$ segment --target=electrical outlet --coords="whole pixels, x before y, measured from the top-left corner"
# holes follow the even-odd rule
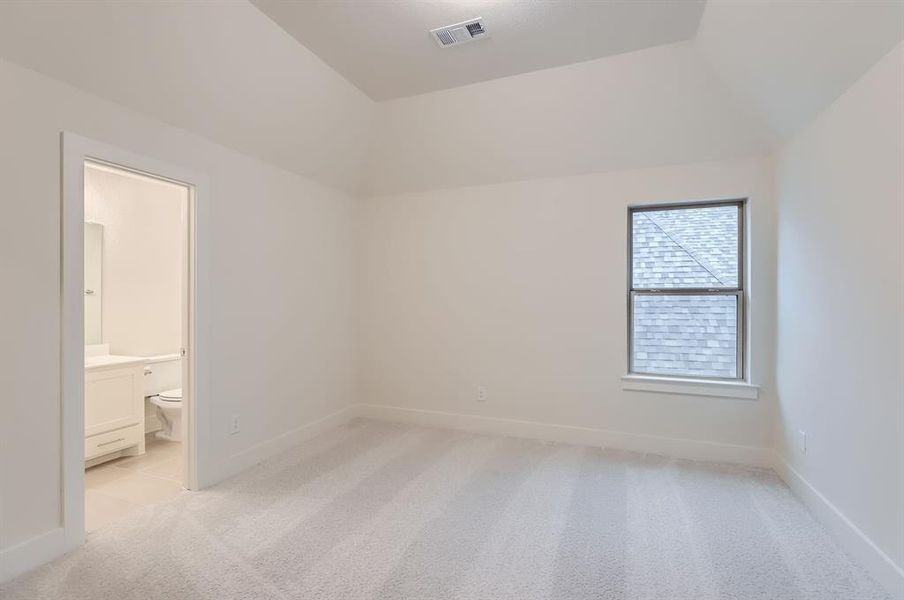
[[[802,454],[807,454],[807,435],[805,431],[801,430],[798,433],[799,448]]]
[[[235,434],[239,433],[240,429],[240,419],[238,414],[234,414],[231,420],[231,424],[230,433]]]
[[[481,385],[477,387],[477,402],[487,402],[487,391],[485,386]]]

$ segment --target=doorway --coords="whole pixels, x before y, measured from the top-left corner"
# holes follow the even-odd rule
[[[182,445],[188,437],[183,427],[185,325],[187,318],[188,203],[192,188],[185,184],[87,159],[84,172],[85,376],[85,528],[90,533],[143,506],[157,504],[179,495],[186,486]]]
[[[100,142],[67,133],[62,135],[62,356],[62,523],[69,549],[84,542],[86,526],[93,529],[103,524],[98,514],[122,512],[135,505],[159,502],[167,497],[166,491],[199,490],[204,463],[199,463],[198,448],[205,443],[197,425],[204,411],[203,345],[199,321],[199,297],[205,292],[198,278],[205,271],[199,259],[199,224],[207,188],[205,176]],[[129,214],[137,200],[123,190],[128,189],[165,192],[144,206],[142,215]],[[104,188],[104,208],[89,185]],[[155,203],[168,193],[170,200],[165,210]],[[103,487],[121,476],[125,486]],[[159,252],[152,252],[155,233],[159,234]],[[86,519],[86,505],[93,515]]]

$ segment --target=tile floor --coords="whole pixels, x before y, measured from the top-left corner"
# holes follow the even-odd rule
[[[148,435],[145,455],[121,458],[87,469],[85,473],[85,484],[86,500],[85,505],[86,531],[91,532],[140,507],[160,502],[176,496],[184,491],[181,483],[182,471],[181,443],[164,441]]]

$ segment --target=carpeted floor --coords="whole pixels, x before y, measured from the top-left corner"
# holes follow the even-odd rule
[[[212,489],[189,494],[126,517],[89,536],[85,547],[0,588],[2,600],[344,599],[679,600],[750,599],[872,600],[886,597],[861,569],[853,564],[772,472],[579,447],[359,420],[328,433]]]

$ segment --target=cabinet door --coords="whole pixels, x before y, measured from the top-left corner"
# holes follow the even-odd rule
[[[143,422],[143,370],[140,366],[92,371],[86,373],[85,396],[85,435],[90,436]]]

